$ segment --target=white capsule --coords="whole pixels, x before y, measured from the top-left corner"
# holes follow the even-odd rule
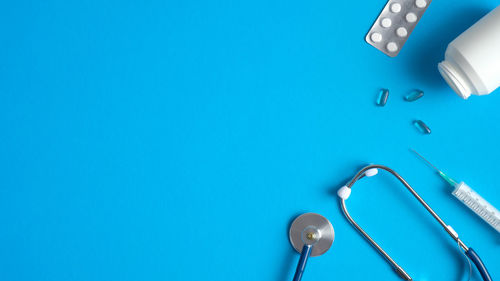
[[[382,34],[378,33],[379,32],[375,32],[371,34],[370,37],[370,38],[372,41],[377,43],[382,41]]]
[[[406,17],[407,22],[412,23],[416,22],[417,21],[417,17],[415,13],[410,12],[410,13],[407,14]]]
[[[383,18],[381,21],[381,26],[385,28],[389,28],[392,24],[392,20],[389,18]]]
[[[402,27],[398,27],[400,28],[397,28],[396,33],[399,37],[406,37],[408,33],[406,28]]]
[[[398,45],[394,42],[389,42],[386,46],[387,50],[390,52],[396,52],[398,49]]]
[[[397,3],[393,3],[390,8],[391,12],[395,13],[399,13],[400,12],[402,8],[401,4]]]

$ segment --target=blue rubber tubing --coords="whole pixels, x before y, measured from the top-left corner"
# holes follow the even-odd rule
[[[469,248],[468,251],[465,252],[466,254],[475,265],[476,266],[484,281],[492,281],[492,279],[487,270],[484,264],[476,252],[471,248]]]
[[[313,246],[311,245],[304,245],[301,254],[296,270],[293,280],[294,281],[300,281],[304,272],[305,268],[308,258],[309,257]]]

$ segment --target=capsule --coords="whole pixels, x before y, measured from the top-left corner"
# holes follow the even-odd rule
[[[376,103],[379,106],[385,106],[387,102],[389,94],[389,90],[387,89],[380,89],[378,97]]]
[[[413,123],[416,128],[422,133],[425,134],[429,134],[431,133],[431,129],[421,120],[415,120]]]
[[[411,102],[415,101],[419,99],[424,96],[424,92],[421,90],[420,90],[416,89],[418,90],[413,90],[412,92],[405,96],[405,100]]]

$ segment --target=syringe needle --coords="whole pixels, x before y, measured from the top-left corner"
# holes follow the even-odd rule
[[[436,167],[429,161],[419,153],[415,150],[411,148],[409,149],[416,154],[422,159],[429,165],[438,172],[442,172]]]
[[[414,149],[410,148],[410,150],[416,154],[422,159],[429,165],[438,172],[439,175],[446,181],[451,185],[454,186],[458,183],[443,172],[440,170],[424,157]]]

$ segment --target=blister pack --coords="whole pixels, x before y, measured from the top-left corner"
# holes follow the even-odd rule
[[[368,43],[389,56],[394,57],[398,55],[409,36],[423,15],[432,0],[389,0],[381,12],[366,36],[365,40]]]

